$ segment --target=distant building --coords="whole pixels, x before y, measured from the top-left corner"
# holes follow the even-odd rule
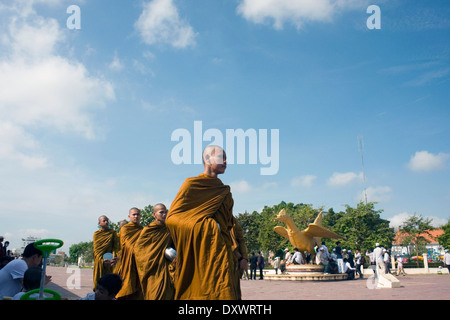
[[[28,236],[27,238],[22,238],[22,244],[21,248],[17,249],[13,249],[12,251],[14,255],[16,255],[20,256],[23,252],[26,246],[31,243],[35,242],[39,240],[41,240],[41,238],[37,237]]]
[[[436,256],[440,256],[444,254],[444,248],[440,245],[437,238],[445,232],[441,229],[436,229],[434,230],[430,230],[429,233],[420,234],[421,237],[423,237],[429,241],[425,246],[428,252],[428,256],[431,258]],[[394,241],[392,244],[391,254],[394,255],[400,254],[404,255],[408,255],[415,254],[415,244],[404,244],[403,240],[407,235],[397,230]],[[424,252],[421,252],[420,255]]]

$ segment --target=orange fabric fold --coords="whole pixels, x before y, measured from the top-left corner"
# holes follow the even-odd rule
[[[95,290],[98,280],[105,274],[112,273],[115,267],[104,266],[103,261],[104,263],[103,255],[108,252],[113,253],[116,257],[120,249],[119,239],[115,230],[110,229],[106,230],[100,229],[94,233],[93,238],[94,269],[93,270],[93,289]]]
[[[233,201],[229,186],[224,185],[220,179],[211,177],[205,174],[200,174],[199,176],[186,179],[171,205],[166,220],[166,225],[170,232],[177,251],[177,255],[174,279],[175,293],[175,299],[210,300],[226,299],[227,300],[240,299],[239,290],[236,286],[237,268],[236,269],[237,260],[233,252],[232,246],[236,242],[232,239],[231,232],[234,223],[232,213]]]
[[[171,262],[164,256],[165,249],[172,245],[172,240],[169,231],[166,226],[154,221],[143,229],[134,247],[134,254],[141,287],[144,295],[144,299],[149,300],[172,300],[174,296],[173,280],[171,274]]]
[[[121,227],[119,234],[121,250],[119,260],[114,271],[122,277],[123,283],[122,288],[116,296],[116,298],[124,298],[128,296],[133,296],[134,299],[142,298],[134,255],[134,247],[137,239],[138,239],[143,227],[129,222],[129,223]]]

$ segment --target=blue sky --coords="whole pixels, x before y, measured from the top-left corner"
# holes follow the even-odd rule
[[[450,134],[449,130],[450,114],[450,7],[446,1],[266,0],[195,0],[93,1],[19,0],[15,2],[0,0],[0,15],[0,233],[15,247],[21,247],[20,237],[29,236],[59,238],[66,242],[65,251],[73,243],[91,240],[99,215],[106,213],[114,222],[126,218],[129,208],[162,202],[169,206],[184,179],[202,173],[202,164],[174,164],[171,151],[179,142],[170,140],[174,130],[183,129],[194,137],[194,121],[201,121],[203,132],[212,129],[225,135],[227,130],[263,130],[279,132],[278,170],[273,175],[261,175],[262,162],[229,165],[221,180],[232,187],[235,213],[250,212],[285,201],[341,210],[347,204],[354,207],[366,195],[395,227],[413,213],[432,218],[435,225],[446,223],[450,217]],[[368,5],[378,5],[381,29],[369,29],[366,22],[374,12],[367,12]],[[363,141],[364,181],[358,136]],[[71,5],[79,6],[79,16],[67,10]],[[78,20],[82,29],[68,28]]]

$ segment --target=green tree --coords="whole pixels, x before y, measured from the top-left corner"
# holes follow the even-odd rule
[[[400,226],[399,230],[401,235],[403,235],[402,240],[403,244],[408,245],[412,244],[418,258],[419,254],[419,250],[425,250],[425,245],[430,242],[425,236],[426,235],[432,237],[429,231],[434,229],[431,225],[432,219],[430,218],[425,218],[420,215],[414,214]],[[417,259],[417,265],[419,268],[419,259]]]
[[[333,210],[324,216],[324,226],[328,226],[329,229],[344,237],[341,241],[343,248],[352,249],[359,249],[363,251],[374,248],[376,242],[378,242],[386,248],[390,248],[395,235],[394,230],[389,227],[389,221],[381,218],[380,215],[384,210],[376,210],[374,202],[365,203],[361,202],[354,208],[346,204],[346,211],[335,214]]]
[[[93,252],[93,241],[89,241],[91,242],[81,242],[77,244],[72,245],[69,249],[69,253],[70,257],[69,261],[72,263],[77,263],[79,257],[83,257],[83,258],[86,263],[90,263],[93,262],[94,257]]]
[[[244,237],[246,243],[247,249],[249,253],[258,251],[260,247],[258,240],[259,233],[260,231],[260,227],[261,217],[259,213],[254,211],[250,215],[248,212],[240,213],[236,217],[241,228],[243,229]]]
[[[443,226],[442,227],[442,228],[444,232],[445,233],[438,237],[439,244],[443,247],[447,249],[450,249],[450,218],[447,223]]]
[[[152,212],[153,214],[153,206],[149,204],[142,209],[140,209],[141,211],[141,225],[145,227],[146,226],[148,226],[154,219]]]

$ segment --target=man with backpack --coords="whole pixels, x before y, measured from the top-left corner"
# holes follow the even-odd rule
[[[359,274],[359,278],[361,279],[365,278],[363,276],[363,274],[361,271],[361,266],[364,266],[365,262],[365,258],[357,248],[355,253],[356,267],[356,273]]]

